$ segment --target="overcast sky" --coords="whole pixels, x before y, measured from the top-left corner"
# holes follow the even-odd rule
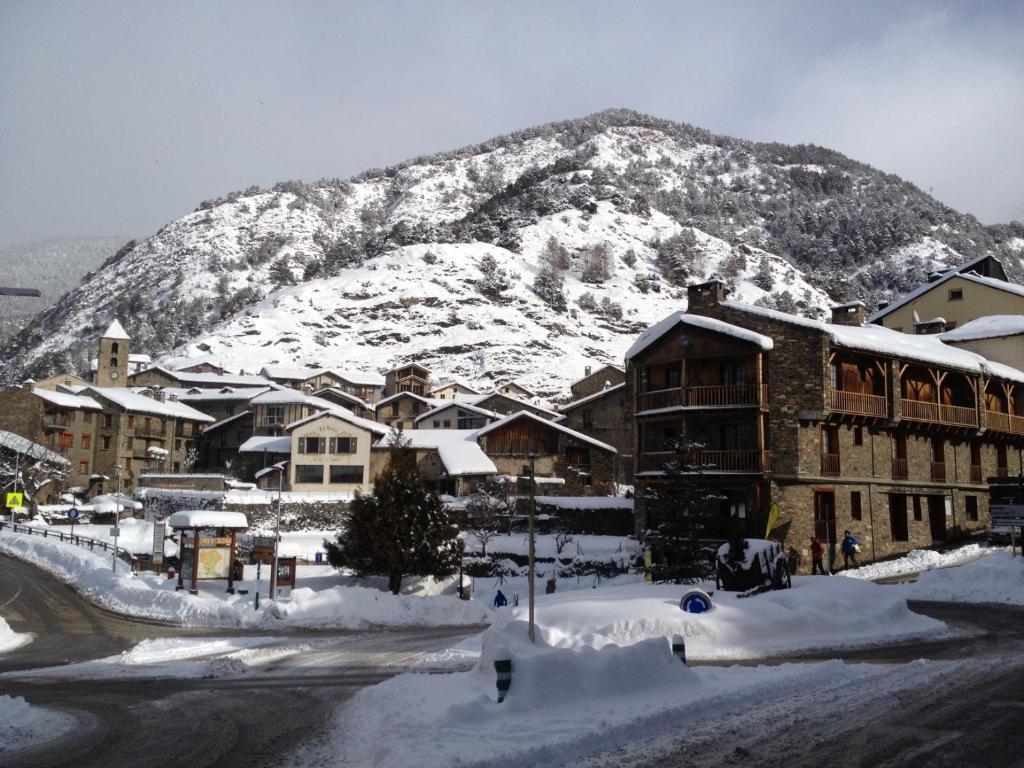
[[[0,0],[0,245],[64,236],[147,235],[206,199],[258,183],[348,175],[420,154],[458,147],[523,127],[619,106],[745,138],[822,144],[911,180],[944,202],[989,223],[1024,218],[1024,3],[804,2],[741,3],[623,2],[388,2],[340,3]]]

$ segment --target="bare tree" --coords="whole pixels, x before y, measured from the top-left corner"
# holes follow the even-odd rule
[[[564,528],[560,528],[555,531],[554,536],[556,547],[556,553],[560,556],[566,546],[574,541],[574,536],[571,532]]]
[[[501,533],[506,521],[510,516],[510,500],[505,483],[498,481],[488,481],[477,487],[467,503],[466,530],[474,536],[481,546],[481,556],[486,557],[487,544]]]
[[[62,483],[69,478],[71,464],[66,458],[44,447],[11,432],[0,431],[0,486],[5,491],[20,491],[24,493],[33,516],[38,513],[38,494],[53,483]]]

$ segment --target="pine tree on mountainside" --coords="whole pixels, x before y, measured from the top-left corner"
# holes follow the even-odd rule
[[[440,579],[451,576],[458,567],[460,552],[457,527],[452,523],[438,495],[424,485],[415,467],[415,453],[409,454],[399,445],[393,445],[387,466],[375,481],[372,495],[357,494],[334,542],[325,542],[328,562],[336,568],[351,568],[357,576],[384,575],[388,577],[389,591],[398,595],[404,575],[429,576]]]

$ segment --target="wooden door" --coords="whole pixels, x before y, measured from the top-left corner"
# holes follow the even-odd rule
[[[939,495],[929,495],[927,498],[929,521],[932,541],[944,541],[946,537],[945,510],[944,497]]]

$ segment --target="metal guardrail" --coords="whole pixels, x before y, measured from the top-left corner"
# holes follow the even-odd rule
[[[46,538],[55,538],[63,542],[71,543],[94,551],[98,548],[106,552],[116,552],[118,558],[134,568],[137,559],[133,553],[122,547],[116,547],[105,541],[55,530],[17,524],[6,521],[0,520],[0,533],[9,528],[12,532],[33,535],[40,535]]]

